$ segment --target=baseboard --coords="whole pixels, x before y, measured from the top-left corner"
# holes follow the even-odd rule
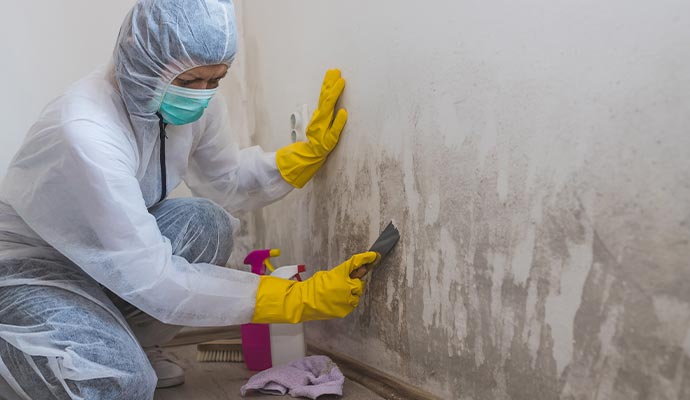
[[[307,342],[307,349],[310,354],[314,354],[325,355],[329,357],[336,363],[347,378],[358,383],[388,400],[440,400],[440,398],[404,382],[392,376],[371,367],[361,362],[346,355],[323,348],[311,342]]]

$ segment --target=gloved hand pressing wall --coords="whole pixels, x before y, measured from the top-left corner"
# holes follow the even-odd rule
[[[335,148],[347,119],[347,113],[345,109],[340,109],[333,119],[336,103],[344,88],[346,82],[341,76],[341,72],[337,69],[327,70],[322,86],[318,106],[311,119],[306,131],[308,141],[294,143],[278,150],[276,156],[277,166],[284,179],[294,187],[301,188],[307,183],[324,163],[329,153]]]
[[[379,255],[375,252],[367,252],[354,255],[349,260],[330,270],[317,272],[310,278],[302,282],[267,276],[261,276],[257,292],[255,311],[252,322],[257,323],[296,323],[313,320],[319,320],[346,317],[359,303],[359,299],[363,290],[363,282],[359,279],[353,279],[349,277],[350,273],[361,266],[374,262]]]

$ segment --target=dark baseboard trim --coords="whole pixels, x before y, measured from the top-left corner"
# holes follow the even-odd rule
[[[343,354],[329,350],[307,341],[307,349],[310,354],[326,355],[336,363],[347,378],[358,383],[382,397],[388,400],[439,400],[441,399],[420,389],[403,382],[396,378],[371,367]]]

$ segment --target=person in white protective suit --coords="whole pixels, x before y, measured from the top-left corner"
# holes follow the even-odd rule
[[[362,293],[362,281],[348,278],[351,271],[376,259],[377,253],[361,253],[329,271],[321,271],[303,282],[260,276],[224,267],[231,252],[233,232],[240,223],[231,214],[266,206],[307,183],[334,148],[347,118],[345,110],[334,110],[345,83],[336,69],[326,72],[318,107],[308,127],[308,141],[295,143],[272,153],[256,147],[239,150],[228,127],[225,102],[216,90],[236,54],[237,42],[234,11],[231,0],[142,0],[135,5],[122,25],[111,62],[79,81],[46,107],[11,163],[0,188],[0,399],[151,399],[155,388],[183,383],[183,371],[155,347],[171,339],[182,326],[222,326],[246,323],[295,322],[343,317],[355,308]],[[196,198],[166,199],[167,193],[184,180]]]

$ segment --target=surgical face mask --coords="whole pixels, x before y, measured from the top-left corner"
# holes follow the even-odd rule
[[[202,116],[217,88],[211,89],[190,89],[177,86],[170,84],[159,109],[164,122],[173,125],[184,125],[198,120]]]

